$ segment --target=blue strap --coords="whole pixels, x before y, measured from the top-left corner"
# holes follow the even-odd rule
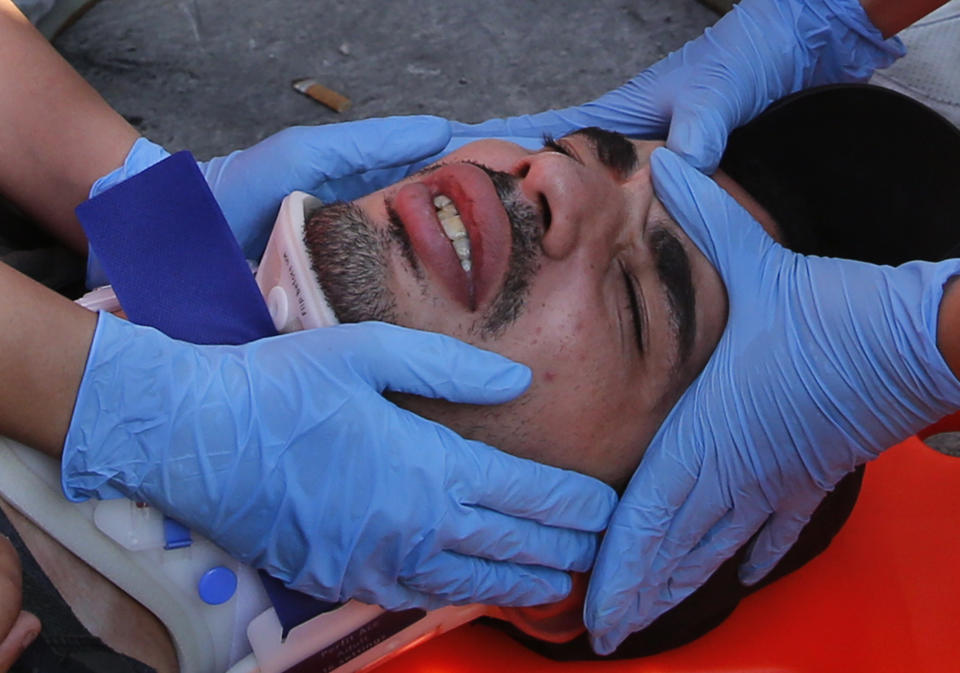
[[[320,601],[310,596],[287,588],[281,581],[271,576],[262,570],[258,570],[261,581],[268,596],[275,609],[277,616],[282,628],[282,637],[285,638],[291,629],[309,620],[318,615],[333,610],[342,604]]]
[[[130,321],[154,327],[172,337],[196,343],[240,344],[277,333],[246,260],[198,166],[189,152],[179,152],[78,206],[76,212],[90,242]],[[285,588],[280,582],[261,573],[285,634],[293,627],[335,606]]]
[[[167,550],[178,549],[188,547],[192,544],[192,536],[189,528],[168,516],[163,516],[163,524],[165,544],[164,549]]]

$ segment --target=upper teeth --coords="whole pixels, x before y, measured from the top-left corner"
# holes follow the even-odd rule
[[[445,234],[451,242],[457,256],[464,271],[469,272],[472,267],[471,260],[470,239],[456,207],[450,198],[441,194],[432,199],[437,212],[437,216]]]

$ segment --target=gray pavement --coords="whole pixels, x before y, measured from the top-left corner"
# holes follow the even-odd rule
[[[171,150],[190,149],[201,159],[248,145],[288,125],[325,123],[393,114],[432,113],[469,122],[583,102],[617,86],[715,22],[716,15],[693,0],[585,0],[490,2],[479,0],[333,0],[314,2],[223,0],[102,0],[54,41],[55,46],[140,132]],[[351,110],[339,115],[291,89],[291,80],[311,76],[352,99]]]

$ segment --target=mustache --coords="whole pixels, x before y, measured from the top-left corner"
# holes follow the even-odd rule
[[[532,280],[540,268],[541,243],[544,233],[542,220],[535,209],[522,199],[519,187],[520,179],[508,173],[494,170],[478,162],[466,162],[478,167],[488,175],[507,214],[511,230],[511,247],[507,272],[502,289],[482,321],[480,328],[481,335],[488,338],[497,336],[520,316],[525,305]]]

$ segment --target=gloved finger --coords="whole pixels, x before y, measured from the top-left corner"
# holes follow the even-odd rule
[[[734,519],[733,507],[720,482],[720,469],[714,452],[707,452],[696,465],[687,466],[687,472],[696,471],[693,483],[684,500],[674,511],[644,576],[645,582],[650,587],[666,584],[678,563],[712,534]],[[677,427],[676,415],[668,420],[667,430],[658,437],[658,452],[671,453],[663,443],[681,441],[675,432],[669,432]],[[690,398],[684,395],[679,404],[684,405]],[[676,474],[677,466],[670,471],[661,474]],[[742,518],[742,514],[737,514],[737,518]]]
[[[476,124],[450,123],[454,137],[471,138],[512,138],[541,139],[546,135],[558,138],[585,127],[594,126],[614,130],[629,136],[662,137],[667,128],[667,118],[647,93],[654,82],[652,78],[642,74],[633,80],[593,101],[580,105],[538,113],[490,120]],[[520,145],[529,146],[522,141],[517,141]]]
[[[628,486],[611,519],[611,523],[601,543],[594,569],[589,582],[584,612],[584,621],[594,638],[602,640],[606,633],[619,643],[618,634],[622,631],[624,636],[629,630],[623,631],[623,625],[644,619],[646,607],[642,601],[649,589],[649,578],[656,555],[676,513],[686,501],[696,484],[699,466],[686,466],[660,445],[652,445]]]
[[[590,630],[589,635],[592,649],[599,655],[604,656],[608,655],[614,652],[623,641],[628,636],[636,630],[628,622],[620,622],[606,631],[598,634],[596,634]]]
[[[595,585],[596,569],[591,577],[584,609],[584,622],[589,632],[592,646],[596,653],[606,655],[612,653],[629,634],[639,630],[661,614],[655,611],[654,600],[659,592],[659,587],[651,586],[641,577],[635,577],[633,582],[629,581],[631,571],[627,563],[617,578],[620,583],[620,590],[614,593],[609,591],[601,595],[594,589]],[[599,558],[603,558],[603,549]],[[606,537],[602,544],[606,543]]]
[[[604,653],[609,653],[630,633],[645,628],[665,612],[681,602],[715,571],[727,556],[716,553],[710,543],[720,530],[726,529],[738,514],[731,509],[721,515],[714,507],[706,507],[707,515],[703,517],[699,511],[701,504],[696,496],[691,494],[672,523],[670,531],[664,536],[647,573],[637,586],[632,608],[615,619],[608,617],[606,633],[599,631],[595,634],[599,646],[611,648]],[[695,556],[706,565],[691,568],[690,556]],[[733,544],[733,551],[740,545]],[[760,526],[758,522],[751,531]],[[690,516],[689,511],[697,512]]]
[[[498,354],[480,349],[445,335],[415,330],[382,323],[367,322],[333,328],[356,339],[356,352],[363,352],[363,358],[354,360],[353,365],[374,388],[449,400],[453,402],[476,404],[498,404],[511,400],[524,391],[530,383],[531,374],[529,369]],[[315,337],[322,343],[325,339],[322,333]]]
[[[678,414],[690,399],[685,395],[681,399],[648,449],[615,511],[600,556],[607,557],[603,550],[615,543],[631,551],[632,571],[644,582],[653,581],[658,559],[664,552],[673,552],[679,545],[684,551],[696,543],[729,508],[722,499],[705,497],[706,485],[701,475],[711,469],[700,452],[686,452],[676,445],[690,440],[684,433],[676,433]],[[688,532],[679,532],[677,517],[682,518]]]
[[[572,578],[565,572],[541,567],[492,561],[450,552],[442,552],[418,564],[416,575],[401,578],[402,585],[449,603],[460,604],[476,602],[516,607],[536,605],[558,601],[566,597],[572,588]]]
[[[677,568],[688,555],[707,541],[715,528],[723,526],[733,516],[733,511],[716,506],[710,499],[698,498],[692,495],[679,510],[667,532],[663,537],[646,578],[646,584],[653,586],[664,585],[673,577]]]
[[[747,585],[751,585],[761,580],[781,559],[796,541],[824,496],[824,492],[810,492],[801,503],[792,502],[789,511],[778,511],[770,517],[751,546],[747,560],[740,566],[739,573],[740,581]]]
[[[591,640],[598,639],[602,643],[610,639],[616,642],[610,649],[594,649],[600,654],[609,654],[626,634],[630,633],[629,621],[634,615],[644,613],[639,600],[643,591],[643,576],[636,573],[636,567],[642,565],[639,560],[643,558],[642,551],[656,541],[656,534],[650,535],[639,529],[634,531],[612,524],[602,541],[594,570],[589,580],[584,610],[584,622],[591,635]],[[631,546],[635,539],[640,541],[639,549]]]
[[[711,530],[676,566],[671,575],[671,585],[674,590],[695,589],[702,585],[725,561],[735,554],[740,547],[745,544],[768,519],[759,511],[745,518],[740,510],[730,510]]]
[[[700,584],[692,582],[684,582],[671,577],[658,584],[643,583],[616,609],[605,615],[602,622],[588,621],[585,607],[585,621],[590,632],[591,645],[596,653],[603,655],[611,654],[630,634],[645,628],[664,613],[688,597]]]
[[[20,611],[12,626],[0,643],[0,673],[4,673],[9,670],[27,647],[35,640],[41,629],[41,622],[34,614],[27,611]]]
[[[364,586],[353,587],[347,592],[350,598],[372,605],[378,605],[388,611],[398,611],[417,608],[429,611],[444,607],[448,604],[441,599],[406,586],[399,582],[394,582],[387,586],[379,586],[374,589]],[[310,587],[301,587],[297,590],[310,594]]]
[[[666,142],[666,146],[693,167],[707,175],[712,175],[716,170],[726,145],[728,136],[727,125],[720,111],[698,99],[687,99],[675,106]]]
[[[732,510],[717,525],[718,531],[708,536],[677,565],[670,577],[639,595],[636,603],[644,607],[631,615],[627,623],[597,639],[596,647],[607,648],[605,653],[611,652],[631,633],[644,629],[666,612],[685,600],[705,582],[719,567],[725,559],[729,558],[739,547],[760,525],[738,520],[739,514]],[[744,531],[750,531],[744,539]]]
[[[466,124],[458,122],[451,122],[452,135],[464,138],[502,138],[511,137],[541,139],[545,135],[560,137],[578,128],[593,125],[592,118],[579,112],[578,108],[557,109],[537,113],[504,118],[496,118],[474,124]]]
[[[396,166],[413,162],[440,151],[450,141],[450,125],[444,118],[422,115],[404,117],[400,116],[364,120],[333,125],[309,127],[299,127],[299,140],[310,153],[317,183],[372,169]]]
[[[449,488],[455,488],[459,500],[465,504],[480,506],[505,515],[531,520],[553,527],[582,531],[597,532],[604,529],[617,503],[617,496],[613,489],[597,479],[572,471],[564,470],[507,454],[476,441],[467,441],[451,466],[448,478]]]
[[[448,144],[435,154],[430,154],[416,161],[396,167],[370,170],[350,175],[339,179],[326,181],[310,192],[315,196],[325,202],[353,200],[393,184],[424,168],[465,145],[477,141],[476,137],[454,135]],[[501,140],[517,144],[532,150],[540,149],[543,144],[543,135],[536,135],[531,137],[515,136],[489,136]],[[456,127],[459,123],[451,122],[451,127]],[[469,125],[459,124],[461,128]]]
[[[598,544],[598,534],[547,526],[528,520],[505,515],[482,507],[461,507],[457,515],[449,517],[450,531],[440,531],[441,542],[445,549],[463,555],[491,560],[536,565],[560,570],[586,572],[593,565]]]
[[[642,137],[663,137],[668,125],[668,112],[659,102],[654,92],[658,88],[659,77],[654,67],[647,70],[620,87],[584,104],[532,114],[499,119],[492,119],[476,124],[466,124],[451,122],[454,136],[478,138],[501,137],[541,138],[545,133],[555,137],[561,137],[577,129],[592,126],[616,130],[626,135]]]

